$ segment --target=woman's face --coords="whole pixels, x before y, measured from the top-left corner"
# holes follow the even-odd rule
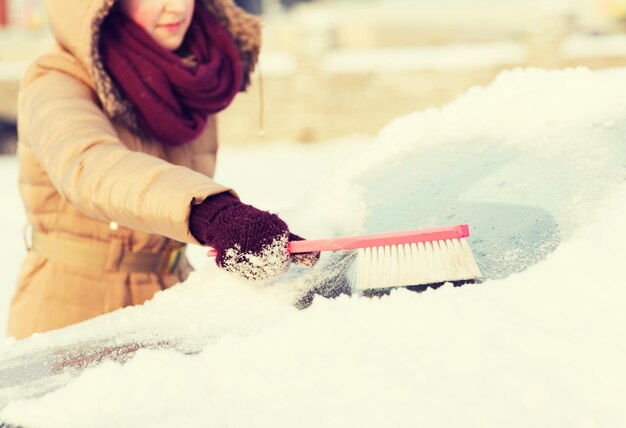
[[[191,22],[194,9],[195,0],[120,0],[120,5],[122,12],[151,35],[153,39],[163,47],[171,51],[178,49],[182,43]]]

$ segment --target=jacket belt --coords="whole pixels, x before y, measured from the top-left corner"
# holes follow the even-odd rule
[[[187,245],[178,243],[169,246],[157,253],[139,252],[131,252],[127,249],[126,240],[114,237],[108,242],[88,241],[48,234],[33,230],[31,250],[46,258],[59,263],[87,269],[109,272],[147,272],[166,275],[174,272],[182,255]]]

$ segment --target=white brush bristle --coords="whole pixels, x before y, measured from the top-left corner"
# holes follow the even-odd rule
[[[352,289],[357,290],[379,289],[406,286],[433,284],[451,281],[471,280],[480,277],[481,273],[471,250],[465,239],[450,239],[450,240],[366,248],[359,249],[354,263],[351,277]]]

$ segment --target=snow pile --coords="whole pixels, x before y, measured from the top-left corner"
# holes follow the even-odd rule
[[[383,299],[352,298],[318,299],[304,312],[292,308],[293,291],[301,289],[314,273],[295,267],[284,277],[261,286],[245,284],[212,268],[195,273],[186,284],[161,293],[143,307],[128,308],[65,330],[37,336],[21,346],[35,349],[93,338],[127,336],[198,340],[197,355],[184,355],[171,350],[140,350],[125,366],[110,361],[84,371],[75,381],[38,399],[15,400],[0,412],[0,420],[30,426],[227,426],[231,427],[266,426],[624,426],[626,415],[621,402],[626,393],[626,341],[626,289],[623,268],[626,257],[626,228],[622,227],[626,203],[626,177],[622,164],[621,183],[606,189],[600,204],[582,207],[579,217],[588,219],[544,261],[506,279],[458,288],[447,286],[420,294],[399,289]],[[349,179],[411,151],[428,150],[443,142],[489,138],[514,149],[558,158],[558,154],[576,147],[581,162],[610,163],[611,153],[595,143],[604,129],[614,131],[626,115],[626,94],[622,94],[625,71],[595,74],[585,70],[550,72],[533,70],[506,72],[487,89],[476,88],[442,110],[422,112],[402,118],[383,131],[371,149],[320,184],[307,201],[285,214],[289,222],[301,224],[305,235],[317,230],[337,231],[361,228],[363,204]],[[6,342],[0,352],[10,354],[16,345]]]

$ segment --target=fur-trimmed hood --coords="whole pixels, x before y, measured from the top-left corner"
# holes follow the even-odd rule
[[[58,43],[77,58],[85,67],[91,78],[96,92],[104,110],[113,119],[118,120],[135,132],[140,132],[132,105],[124,98],[103,67],[99,50],[100,30],[103,21],[109,13],[117,0],[44,0],[45,6],[51,29]],[[196,7],[203,6],[219,19],[233,38],[239,50],[245,70],[244,75],[244,90],[248,83],[257,61],[260,48],[260,19],[248,14],[234,4],[232,0],[196,0]]]

